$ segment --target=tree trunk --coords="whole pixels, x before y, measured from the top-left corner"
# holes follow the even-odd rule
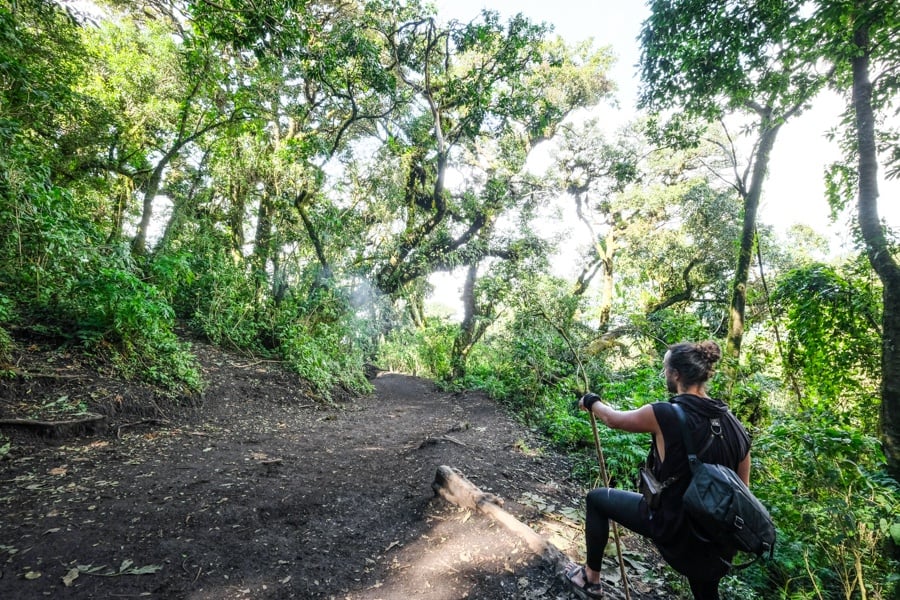
[[[308,213],[305,203],[310,194],[303,192],[295,200],[295,206],[306,230],[308,236],[314,248],[316,256],[320,265],[323,279],[331,279],[332,270],[325,253],[325,247]]]
[[[107,240],[111,244],[117,242],[123,238],[123,228],[125,211],[130,199],[134,193],[134,181],[132,177],[126,176],[120,178],[114,193],[115,203],[110,233]]]
[[[186,224],[190,222],[192,214],[196,214],[197,204],[197,193],[202,183],[201,176],[202,170],[198,170],[196,175],[191,182],[191,188],[185,196],[173,196],[172,201],[172,213],[160,239],[153,252],[157,254],[167,252],[171,247],[173,241],[178,239]],[[205,164],[206,156],[201,163]]]
[[[734,359],[735,366],[740,356],[740,352],[745,325],[745,312],[747,285],[756,237],[757,215],[770,155],[780,128],[780,124],[772,124],[770,109],[761,114],[761,127],[760,140],[752,173],[750,187],[744,195],[743,225],[737,264],[733,283],[729,319],[729,328],[725,355]]]
[[[43,437],[54,439],[63,439],[85,435],[105,434],[108,427],[108,421],[106,416],[90,414],[70,420],[49,421],[30,419],[0,419],[0,429],[10,427],[29,430]]]
[[[605,244],[605,252],[602,258],[603,269],[602,280],[603,285],[601,302],[599,308],[599,322],[598,327],[605,331],[608,327],[611,318],[612,310],[612,305],[615,291],[614,284],[614,259],[617,248],[616,232],[614,227],[606,237]]]
[[[196,213],[197,196],[201,189],[204,169],[210,152],[206,152],[200,162],[201,168],[197,170],[191,181],[191,186],[186,195],[172,197],[173,204],[170,216],[159,242],[154,250],[154,254],[165,252],[170,248],[172,241],[178,238],[183,230],[186,223],[190,222],[190,215]]]
[[[230,205],[227,214],[227,221],[232,242],[232,253],[236,256],[241,256],[245,242],[244,229],[244,215],[248,191],[248,186],[241,182],[230,182],[229,187],[228,196],[230,200]]]
[[[272,191],[269,185],[265,185],[259,204],[257,221],[252,258],[253,274],[258,290],[265,289],[268,280],[267,267],[272,249],[272,221],[271,217],[274,211],[272,204]]]
[[[143,203],[141,217],[135,236],[132,240],[131,247],[132,253],[136,255],[141,255],[145,254],[147,250],[146,245],[147,236],[152,216],[152,205],[158,191],[161,181],[163,172],[167,159],[164,157],[156,166],[150,176],[143,188]]]
[[[272,268],[271,287],[271,292],[272,298],[276,306],[279,306],[286,296],[289,286],[287,281],[286,268],[282,266],[280,253],[276,252],[271,255]]]
[[[177,154],[188,140],[176,144],[160,159],[147,181],[142,187],[143,195],[143,204],[141,217],[136,234],[132,241],[131,249],[133,254],[142,255],[147,252],[146,244],[149,227],[152,219],[153,203],[161,185],[163,172],[170,162]]]
[[[178,237],[181,233],[189,219],[187,212],[187,204],[191,203],[192,198],[173,198],[173,203],[170,217],[164,229],[161,237],[154,249],[152,255],[157,256],[168,251],[172,244],[172,241]]]
[[[603,265],[601,257],[595,256],[591,260],[582,270],[577,279],[574,287],[572,293],[573,296],[582,296],[587,290],[593,278]]]
[[[226,119],[215,122],[200,129],[189,135],[183,137],[181,131],[170,148],[162,157],[153,170],[149,178],[143,187],[143,203],[141,219],[135,237],[132,241],[132,252],[136,254],[146,254],[146,241],[150,223],[152,219],[152,205],[161,185],[163,173],[165,169],[171,161],[185,146],[206,133],[234,120],[234,115]]]
[[[469,265],[463,290],[462,299],[464,310],[463,320],[460,325],[460,329],[454,341],[451,359],[452,377],[457,380],[465,375],[467,356],[476,340],[476,304],[474,294],[474,288],[477,278],[477,265]]]
[[[503,500],[495,495],[481,491],[458,471],[448,466],[438,466],[432,486],[436,493],[449,502],[463,508],[479,511],[497,521],[528,544],[529,548],[557,569],[557,573],[562,573],[569,559],[547,540],[502,508]]]
[[[858,194],[858,217],[861,232],[865,241],[869,261],[883,284],[881,416],[882,438],[889,471],[895,478],[900,478],[900,269],[892,257],[878,213],[877,156],[874,111],[872,105],[872,85],[869,79],[869,28],[864,25],[854,32],[854,42],[860,51],[851,61],[853,80],[852,94],[858,150],[859,189]]]
[[[409,290],[405,295],[407,306],[407,312],[415,328],[419,330],[425,329],[428,324],[424,309],[424,294],[417,289]]]

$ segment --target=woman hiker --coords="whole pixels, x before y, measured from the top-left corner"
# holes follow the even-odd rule
[[[601,402],[599,395],[588,393],[579,400],[579,407],[590,412],[609,427],[635,433],[651,433],[653,438],[646,466],[658,482],[666,482],[656,508],[651,509],[641,493],[605,488],[593,489],[586,497],[586,566],[571,564],[565,574],[570,583],[582,596],[602,599],[601,565],[608,539],[610,519],[635,532],[652,540],[664,558],[673,568],[687,577],[695,600],[719,600],[718,585],[735,553],[733,549],[717,547],[697,537],[683,511],[681,498],[690,481],[691,476],[678,417],[671,403],[678,403],[682,408],[695,447],[704,462],[723,464],[734,470],[745,483],[749,485],[750,468],[750,439],[744,427],[729,411],[725,402],[707,396],[706,386],[721,355],[720,347],[713,341],[680,343],[670,346],[664,357],[664,373],[668,391],[675,395],[666,402],[651,403],[635,410],[619,411]]]

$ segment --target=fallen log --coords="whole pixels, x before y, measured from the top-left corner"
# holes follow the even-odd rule
[[[0,419],[0,427],[12,427],[31,431],[42,437],[53,439],[61,439],[85,435],[93,435],[105,433],[108,426],[106,417],[101,415],[90,414],[69,420],[61,420],[53,421],[33,419],[21,419],[17,418],[7,419]]]
[[[530,527],[502,508],[503,500],[496,495],[482,491],[457,470],[451,467],[443,465],[438,467],[432,485],[435,493],[447,501],[460,507],[479,511],[502,525],[509,531],[525,542],[531,550],[553,569],[554,577],[567,584],[565,570],[571,559]],[[604,591],[605,597],[615,600],[624,598],[624,594],[606,585]]]
[[[92,377],[82,374],[72,374],[55,372],[29,371],[14,367],[7,371],[15,376],[25,380],[32,379],[45,379],[83,381],[88,381]]]
[[[432,486],[436,493],[448,501],[458,506],[482,512],[504,526],[525,542],[533,552],[541,556],[547,562],[563,572],[569,560],[562,552],[528,526],[502,508],[503,500],[493,494],[483,492],[456,470],[448,466],[439,466]]]

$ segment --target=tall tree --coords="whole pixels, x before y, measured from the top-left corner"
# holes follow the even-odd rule
[[[110,177],[124,177],[131,183],[127,188],[136,192],[138,207],[132,207],[126,202],[117,202],[110,238],[121,236],[125,211],[138,214],[132,249],[137,255],[146,252],[148,235],[153,219],[154,202],[164,184],[164,176],[172,163],[205,135],[233,122],[243,115],[229,82],[227,62],[220,56],[222,48],[209,45],[194,37],[176,40],[170,20],[137,20],[130,13],[122,13],[96,27],[84,27],[84,38],[93,58],[95,69],[86,73],[80,90],[92,97],[114,118],[114,123],[99,141],[107,146],[101,151],[78,162],[74,168],[108,173]]]
[[[856,185],[858,223],[868,257],[883,286],[881,381],[881,422],[884,446],[889,468],[894,476],[900,479],[900,266],[895,257],[896,248],[887,235],[878,210],[879,132],[879,113],[895,103],[900,86],[897,71],[900,60],[900,45],[896,33],[900,24],[900,6],[889,0],[819,0],[816,18],[819,22],[826,58],[834,61],[840,71],[836,83],[841,92],[849,93],[850,108],[849,133],[846,146],[851,156],[855,155],[856,171],[848,174]],[[885,149],[893,154],[893,166],[896,171],[896,147],[888,142]]]
[[[69,183],[77,179],[69,170],[69,165],[84,153],[90,154],[96,147],[95,141],[109,126],[109,114],[90,96],[78,89],[78,82],[91,66],[90,54],[83,42],[82,29],[74,19],[54,2],[47,0],[29,0],[24,2],[4,3],[0,8],[0,34],[4,42],[0,45],[0,158],[4,163],[0,172],[12,182],[28,180],[32,174],[22,177],[15,174],[18,151],[26,148],[34,167],[41,160],[49,170],[40,172],[40,178]]]
[[[89,53],[83,44],[79,24],[55,3],[44,0],[31,0],[0,5],[0,112],[0,270],[6,293],[17,290],[27,298],[24,306],[34,309],[54,294],[53,277],[69,280],[73,268],[84,268],[83,258],[99,240],[84,225],[98,219],[97,195],[89,193],[69,194],[66,188],[86,185],[84,174],[73,173],[70,166],[84,155],[92,155],[96,148],[95,140],[111,125],[108,114],[89,96],[79,92],[77,84],[90,65]]]
[[[607,50],[595,51],[587,47],[569,48],[561,43],[544,41],[545,29],[517,15],[504,26],[496,13],[487,12],[470,23],[453,22],[444,27],[431,17],[400,22],[389,40],[397,72],[409,95],[408,111],[390,129],[385,154],[397,176],[392,187],[396,219],[392,226],[402,229],[403,234],[375,248],[373,279],[378,289],[393,295],[408,282],[429,275],[433,270],[468,264],[482,256],[486,247],[479,233],[520,199],[515,192],[494,193],[499,189],[510,190],[510,179],[519,172],[531,148],[541,140],[551,137],[562,119],[577,107],[591,105],[611,89],[604,72],[610,60]],[[469,177],[467,189],[457,190],[447,188],[448,171],[457,169]]]
[[[755,135],[750,161],[742,173],[736,164],[731,184],[740,196],[743,206],[743,223],[733,282],[726,354],[738,360],[744,330],[747,284],[756,236],[757,215],[771,152],[781,127],[791,118],[800,113],[825,84],[827,77],[821,74],[805,40],[809,35],[809,20],[801,17],[802,0],[778,0],[771,2],[731,2],[727,0],[653,0],[650,5],[652,13],[642,30],[642,88],[640,104],[653,109],[681,108],[686,116],[718,121],[732,112],[750,117]]]
[[[713,330],[717,329],[727,303],[727,291],[722,282],[732,275],[731,242],[739,234],[737,209],[730,194],[713,189],[707,180],[711,176],[698,166],[717,154],[717,150],[705,144],[691,149],[659,148],[641,134],[644,123],[636,123],[609,140],[596,123],[590,122],[564,130],[553,169],[560,173],[560,186],[569,193],[580,228],[587,231],[590,242],[582,258],[572,295],[581,297],[595,278],[599,278],[597,300],[591,320],[599,335],[591,349],[599,351],[634,328],[620,326],[628,319],[640,321],[676,306],[700,314]]]
[[[601,329],[606,329],[611,317],[614,292],[614,268],[616,255],[628,226],[644,222],[649,215],[640,207],[625,208],[618,201],[628,185],[636,182],[639,178],[638,166],[641,149],[624,133],[613,142],[608,142],[596,119],[575,128],[565,128],[562,132],[559,149],[556,153],[556,168],[562,177],[560,185],[575,203],[576,215],[590,236],[592,253],[577,278],[573,294],[579,296],[585,293],[591,281],[599,273],[601,277],[601,300],[598,318]]]
[[[498,285],[493,273],[515,271],[515,264],[524,264],[537,249],[526,223],[535,196],[524,182],[523,167],[530,151],[540,141],[552,137],[561,121],[574,109],[596,103],[612,88],[605,75],[611,57],[607,49],[596,50],[588,44],[568,46],[560,40],[547,40],[545,27],[533,24],[519,14],[503,24],[496,13],[485,12],[471,22],[443,24],[422,9],[396,13],[394,26],[386,38],[398,84],[397,97],[405,102],[377,132],[382,140],[374,163],[369,157],[357,162],[364,166],[365,199],[357,204],[361,222],[371,223],[364,238],[368,243],[359,250],[358,264],[367,270],[376,289],[393,298],[425,292],[422,283],[434,271],[468,267],[463,303],[466,312],[455,348],[454,371],[462,373],[466,355],[495,315],[510,286]],[[407,298],[409,307],[418,307],[420,298]]]
[[[238,82],[238,91],[223,90],[223,99],[239,92],[247,108],[246,119],[211,147],[210,174],[222,183],[213,193],[213,199],[223,210],[214,217],[225,220],[238,257],[247,249],[247,262],[260,294],[269,293],[279,300],[297,280],[297,274],[308,269],[331,274],[341,254],[340,233],[344,225],[335,206],[342,201],[325,193],[325,169],[328,164],[336,165],[343,152],[364,136],[369,136],[395,107],[394,79],[379,31],[383,24],[376,2],[363,10],[354,4],[296,4],[276,21],[266,5],[240,4],[240,11],[259,10],[264,23],[270,23],[258,33],[266,38],[269,25],[277,28],[278,42],[253,44],[246,32],[236,39],[229,37],[230,23],[220,15],[201,11],[195,24],[204,35],[242,51],[232,51],[231,70],[222,80],[223,84]]]

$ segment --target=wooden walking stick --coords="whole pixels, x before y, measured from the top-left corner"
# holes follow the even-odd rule
[[[617,522],[611,519],[612,530],[617,553],[618,561],[626,600],[630,600],[630,593],[627,576],[625,569]],[[596,423],[596,419],[593,412],[589,412],[600,472],[605,487],[609,487],[609,481]]]
[[[589,389],[589,382],[582,362],[579,355],[566,332],[554,323],[544,311],[540,309],[542,315],[557,331],[563,337],[573,354],[577,363],[577,369],[580,373],[583,385],[583,390],[586,394]],[[604,487],[609,487],[609,481],[595,417],[592,411],[588,411],[590,418],[600,473]],[[610,519],[615,544],[620,572],[626,600],[630,600],[630,591],[623,556],[617,523]]]

